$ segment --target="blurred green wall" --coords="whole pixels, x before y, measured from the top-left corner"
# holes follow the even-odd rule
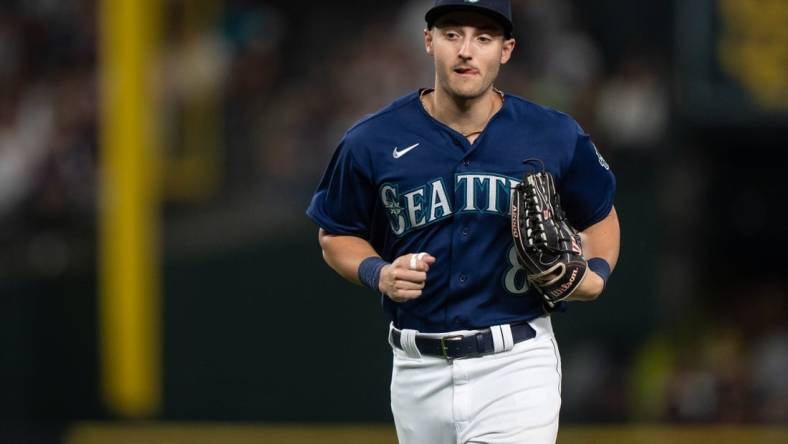
[[[390,350],[386,340],[387,326],[376,294],[343,281],[323,262],[316,237],[316,228],[305,218],[276,238],[201,256],[165,257],[164,283],[164,404],[160,419],[187,420],[316,421],[390,421],[388,387],[390,380]],[[0,346],[3,361],[0,365],[0,412],[2,418],[36,422],[107,418],[97,395],[98,369],[96,327],[95,276],[91,274],[47,279],[6,279],[0,283]],[[603,298],[591,304],[573,304],[569,311],[553,317],[564,358],[575,345],[593,339],[610,348],[613,357],[625,363],[658,321],[653,270],[658,248],[658,218],[652,204],[654,191],[648,172],[634,164],[620,170],[617,204],[623,228],[621,261]],[[591,416],[574,418],[568,409],[566,419],[605,420]],[[616,419],[626,418],[626,412],[618,412]]]

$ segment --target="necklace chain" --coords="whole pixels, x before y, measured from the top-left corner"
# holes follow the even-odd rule
[[[484,123],[482,129],[473,131],[467,133],[459,132],[466,138],[477,134],[481,134],[484,128],[489,121],[492,117],[495,112],[495,106],[493,106],[491,111]],[[426,94],[435,90],[426,88],[421,91],[419,98],[423,99]],[[498,89],[492,88],[500,96],[502,103],[504,99],[504,93]]]
[[[478,131],[474,131],[467,133],[463,133],[462,135],[467,138],[468,137],[472,136],[471,135],[479,134],[483,131],[481,130],[476,130]]]

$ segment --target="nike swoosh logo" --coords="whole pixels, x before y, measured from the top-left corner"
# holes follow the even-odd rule
[[[395,146],[393,153],[393,158],[398,159],[406,154],[421,144],[419,143],[415,143],[417,144],[412,145],[401,150],[399,150]]]

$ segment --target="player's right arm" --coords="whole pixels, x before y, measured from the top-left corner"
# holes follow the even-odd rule
[[[416,254],[407,254],[397,258],[394,262],[386,265],[381,269],[378,290],[396,302],[403,302],[420,297],[426,283],[428,267],[435,262],[435,257],[425,253],[419,260],[412,257]],[[324,259],[329,266],[345,279],[356,284],[360,284],[359,273],[359,266],[366,258],[379,256],[369,242],[357,236],[329,234],[321,228],[318,236]],[[412,260],[416,267],[411,267]]]

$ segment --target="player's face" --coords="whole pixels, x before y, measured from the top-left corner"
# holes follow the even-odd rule
[[[436,85],[455,97],[463,99],[472,99],[480,96],[489,91],[498,74],[501,65],[508,62],[515,44],[514,39],[505,39],[503,30],[499,24],[486,16],[474,13],[458,11],[446,14],[438,20],[432,30],[425,30],[425,44],[427,53],[433,56],[436,70]]]

